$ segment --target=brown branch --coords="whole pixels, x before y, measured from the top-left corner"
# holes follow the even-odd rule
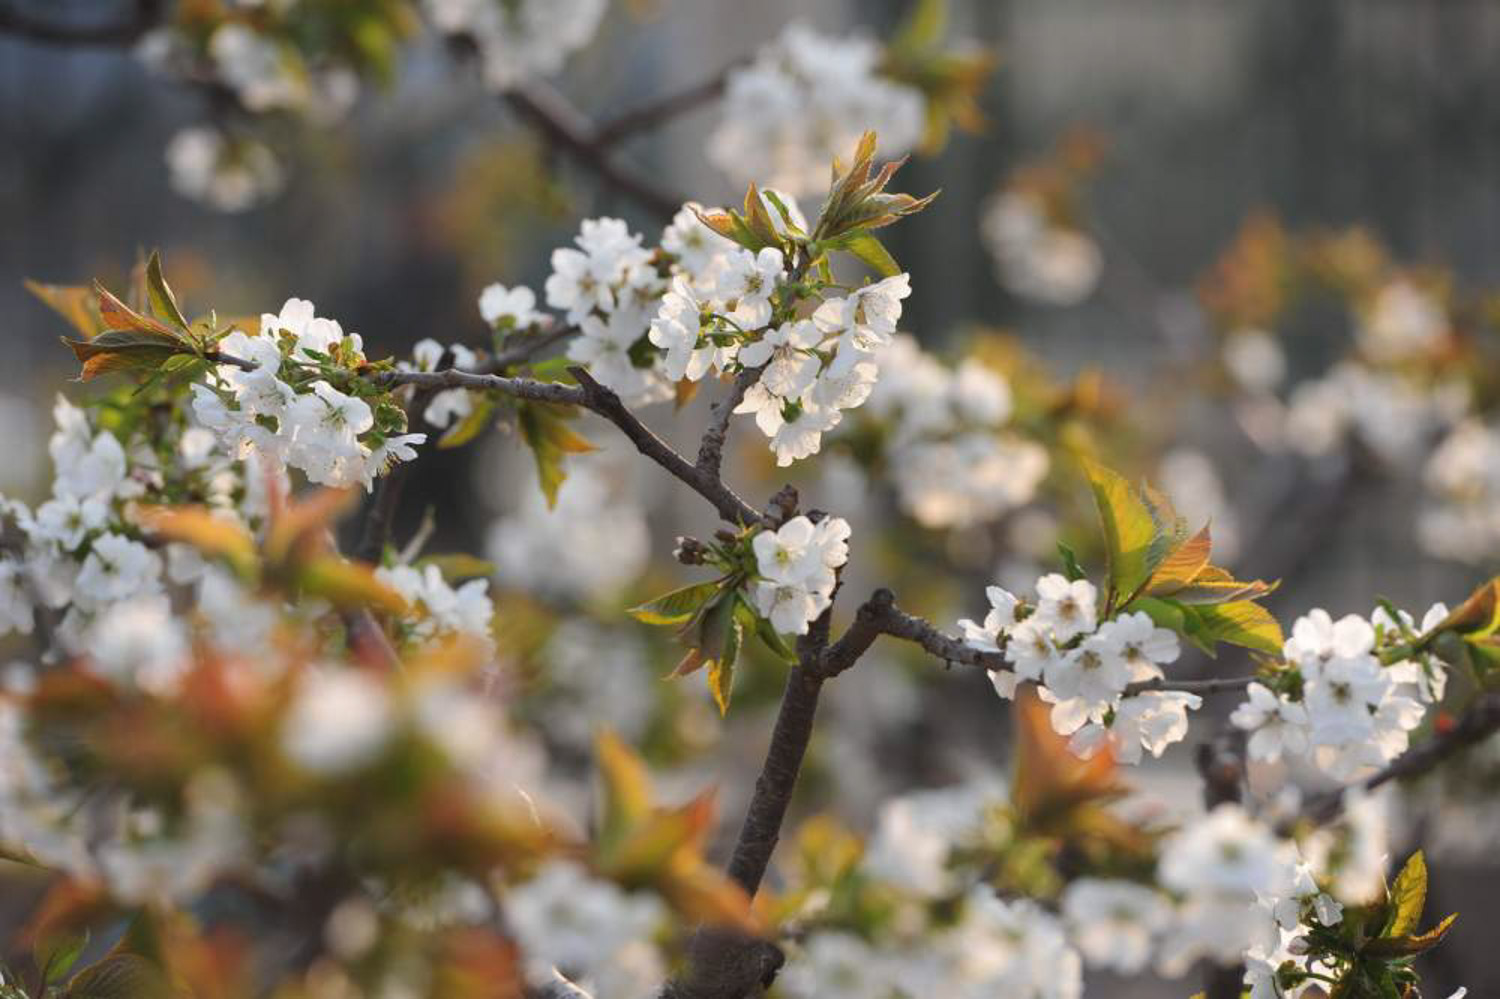
[[[735,379],[728,396],[713,405],[711,423],[703,436],[695,464],[697,468],[707,473],[717,475],[720,470],[729,427],[735,408],[740,404],[749,388],[758,380],[761,368],[744,369]]]
[[[538,129],[551,145],[568,153],[579,163],[598,175],[603,181],[663,218],[670,219],[683,204],[683,199],[658,188],[646,179],[616,164],[605,147],[600,144],[592,122],[557,90],[539,81],[533,81],[524,86],[507,92],[504,98],[518,114]]]
[[[0,8],[0,33],[41,44],[68,46],[97,46],[104,47],[127,46],[133,44],[160,22],[163,4],[158,0],[138,0],[134,5],[134,14],[130,19],[112,23],[74,24],[38,18],[25,14],[9,5]]]
[[[855,619],[840,639],[826,650],[817,668],[826,679],[836,676],[854,665],[880,635],[886,635],[914,643],[947,663],[975,666],[993,670],[1008,668],[1002,653],[977,650],[957,638],[944,634],[922,618],[904,612],[896,606],[894,594],[887,588],[876,589],[868,600],[857,609]]]
[[[594,144],[601,149],[605,149],[665,123],[704,104],[717,100],[725,91],[730,74],[741,63],[737,62],[726,67],[713,77],[677,92],[661,97],[622,113],[598,126],[594,134]]]
[[[709,501],[725,521],[739,525],[749,525],[760,519],[760,513],[733,492],[716,473],[697,468],[647,427],[626,408],[616,393],[597,382],[584,367],[569,368],[578,385],[447,369],[434,372],[386,372],[373,376],[377,383],[385,385],[414,385],[427,388],[464,388],[479,391],[493,391],[532,401],[579,406],[610,421],[646,456]]]

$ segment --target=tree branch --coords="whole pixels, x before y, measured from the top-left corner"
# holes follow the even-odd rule
[[[1001,653],[980,651],[969,646],[961,640],[942,633],[925,620],[900,610],[896,605],[894,594],[888,588],[876,589],[868,600],[857,609],[855,619],[845,633],[825,652],[818,669],[826,679],[836,676],[854,665],[880,635],[887,635],[914,643],[947,663],[975,666],[993,670],[1006,669],[1008,665]]]
[[[538,80],[504,94],[506,101],[520,116],[535,126],[552,145],[570,154],[575,160],[595,173],[607,184],[628,196],[662,218],[670,219],[683,204],[683,199],[656,187],[650,182],[613,162],[607,149],[599,143],[592,122],[557,90]]]
[[[704,433],[695,464],[697,468],[706,473],[718,475],[722,464],[723,451],[727,440],[729,425],[735,409],[743,399],[747,391],[760,377],[762,368],[748,368],[741,371],[734,381],[727,397],[714,404],[710,426]]]
[[[597,382],[583,366],[569,368],[578,385],[448,369],[434,372],[387,372],[373,376],[379,385],[413,385],[429,388],[462,388],[480,391],[493,391],[532,401],[578,406],[610,420],[646,456],[709,501],[725,521],[739,525],[749,525],[760,519],[760,513],[731,490],[716,473],[696,467],[653,432],[626,408],[616,393]]]
[[[606,149],[645,131],[652,129],[700,106],[718,99],[723,95],[731,72],[743,61],[728,65],[713,77],[677,92],[656,99],[624,112],[598,126],[595,131],[594,144],[601,149]]]

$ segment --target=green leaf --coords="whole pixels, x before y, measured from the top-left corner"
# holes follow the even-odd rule
[[[1250,601],[1236,601],[1228,603],[1186,608],[1200,624],[1199,633],[1208,643],[1223,642],[1274,655],[1280,654],[1285,641],[1280,625],[1263,606]],[[1211,655],[1215,652],[1210,646],[1207,650]]]
[[[422,569],[430,565],[437,566],[444,579],[451,583],[493,576],[497,567],[492,563],[469,554],[459,553],[425,556],[413,564],[415,568]]]
[[[877,237],[864,230],[844,235],[834,242],[837,247],[854,256],[883,277],[891,277],[901,273],[901,267]]]
[[[1149,579],[1156,565],[1153,561],[1153,546],[1158,542],[1159,532],[1157,524],[1139,493],[1119,473],[1084,458],[1082,464],[1094,495],[1105,541],[1110,596],[1109,605],[1136,593]]]
[[[146,273],[148,293],[152,309],[157,315],[170,321],[179,328],[185,329],[189,326],[176,301],[175,296],[164,278],[159,253],[154,250],[148,262]]]
[[[1070,546],[1063,542],[1059,541],[1057,547],[1063,568],[1063,573],[1069,581],[1078,581],[1086,578],[1086,574],[1078,561],[1076,554]]]
[[[917,0],[889,43],[893,49],[918,51],[933,48],[941,42],[946,31],[948,12],[946,0]]]
[[[66,932],[44,935],[33,948],[33,959],[42,976],[44,984],[51,985],[64,979],[78,960],[90,939],[88,931]]]
[[[541,488],[550,508],[555,505],[558,490],[566,477],[563,462],[564,455],[586,453],[594,450],[593,445],[569,426],[567,422],[577,414],[573,407],[549,403],[527,402],[518,407],[518,421],[523,437],[532,449]]]
[[[497,404],[495,398],[488,393],[476,393],[468,393],[471,401],[471,411],[461,420],[449,427],[437,441],[437,448],[442,449],[450,449],[462,446],[472,441],[488,426]]]
[[[148,960],[132,954],[120,954],[107,958],[84,970],[74,977],[63,994],[64,999],[165,999],[170,991],[164,975]]]
[[[704,664],[708,666],[709,688],[722,715],[726,715],[732,694],[733,676],[743,638],[741,623],[736,613],[739,598],[736,592],[727,592],[705,611],[700,623],[698,647],[701,651]]]
[[[1428,874],[1423,851],[1417,850],[1406,862],[1389,891],[1391,910],[1387,925],[1382,933],[1381,937],[1400,937],[1409,935],[1417,929],[1425,903],[1428,883]]]
[[[720,589],[720,580],[693,584],[673,590],[627,611],[631,615],[643,623],[656,626],[680,626],[691,620],[699,611]]]

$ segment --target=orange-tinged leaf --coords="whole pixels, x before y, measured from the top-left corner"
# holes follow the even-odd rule
[[[93,288],[98,297],[100,315],[105,330],[125,330],[163,337],[173,341],[182,342],[180,335],[174,330],[157,320],[142,314],[132,309],[96,281]]]
[[[714,792],[710,791],[700,795],[683,807],[656,811],[634,827],[618,842],[602,852],[598,862],[600,868],[612,877],[633,884],[649,884],[663,874],[681,851],[701,851],[704,840],[711,830],[715,812]]]
[[[1425,642],[1444,632],[1454,631],[1469,637],[1482,637],[1493,633],[1500,624],[1500,577],[1496,577],[1477,587],[1464,602],[1454,609],[1423,638]]]
[[[758,935],[764,929],[747,893],[739,884],[701,861],[675,865],[659,888],[675,909],[691,922],[732,929],[751,935]]]
[[[612,732],[604,730],[595,739],[595,752],[600,784],[600,828],[597,840],[602,849],[608,850],[646,817],[651,810],[653,793],[648,772],[643,761],[625,742]]]
[[[1114,600],[1124,600],[1146,583],[1153,570],[1152,551],[1158,537],[1158,524],[1141,496],[1124,477],[1104,466],[1085,458],[1081,462],[1094,496],[1104,538],[1110,592]]]
[[[105,329],[100,313],[98,297],[92,288],[85,286],[52,285],[26,279],[24,285],[28,291],[61,316],[85,338],[92,338]]]
[[[300,563],[297,573],[297,585],[307,594],[324,597],[340,608],[368,609],[400,614],[409,610],[406,601],[399,593],[382,582],[369,565],[346,560],[338,555],[317,555]]]
[[[90,340],[74,340],[63,338],[62,342],[72,350],[81,367],[80,380],[87,381],[105,374],[128,371],[158,371],[174,357],[181,355],[191,355],[192,351],[179,341],[167,339],[154,334],[120,330],[110,330],[102,333]]]
[[[1028,822],[1040,825],[1050,823],[1078,805],[1113,798],[1121,792],[1112,753],[1105,749],[1088,760],[1080,759],[1068,749],[1067,739],[1054,731],[1050,722],[1050,708],[1028,688],[1023,688],[1015,698],[1016,738],[1016,769],[1011,801]]]
[[[141,527],[152,534],[191,545],[210,557],[225,559],[244,580],[254,576],[258,563],[254,539],[242,526],[216,515],[206,507],[198,506],[170,507],[153,506],[139,509],[135,517]]]
[[[1147,595],[1158,596],[1170,595],[1196,578],[1209,564],[1212,544],[1209,526],[1205,525],[1197,534],[1177,546],[1157,567],[1145,591]]]
[[[266,558],[273,562],[284,562],[296,548],[307,546],[317,548],[326,548],[327,532],[330,526],[358,503],[358,493],[351,489],[321,489],[295,502],[283,504],[273,512],[265,543]]]
[[[1379,957],[1406,957],[1422,953],[1435,947],[1447,936],[1457,918],[1458,913],[1453,913],[1441,921],[1438,925],[1424,933],[1394,937],[1383,937],[1370,941],[1363,949],[1361,953]]]

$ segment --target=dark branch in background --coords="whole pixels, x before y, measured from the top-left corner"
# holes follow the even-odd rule
[[[1500,692],[1490,692],[1477,698],[1452,727],[1409,749],[1380,771],[1365,780],[1362,785],[1365,790],[1374,790],[1391,781],[1412,779],[1427,774],[1452,757],[1500,731]],[[1344,789],[1336,789],[1310,798],[1302,811],[1305,816],[1320,824],[1331,821],[1338,816],[1343,806]]]
[[[664,219],[670,219],[683,204],[683,199],[657,187],[650,181],[615,163],[607,149],[599,143],[592,121],[568,101],[559,91],[539,81],[534,81],[507,93],[504,98],[517,114],[537,128],[549,143],[572,156],[577,162],[594,172],[606,183]]]
[[[736,63],[726,67],[715,76],[696,85],[636,107],[600,124],[594,132],[594,145],[602,150],[662,125],[681,115],[720,98],[725,91],[730,73],[740,64]]]
[[[162,0],[134,0],[132,13],[127,19],[93,24],[76,24],[50,18],[41,18],[21,12],[13,2],[0,6],[0,32],[35,43],[52,45],[113,47],[132,45],[161,21],[164,5]],[[49,6],[55,11],[64,5],[54,0]]]

